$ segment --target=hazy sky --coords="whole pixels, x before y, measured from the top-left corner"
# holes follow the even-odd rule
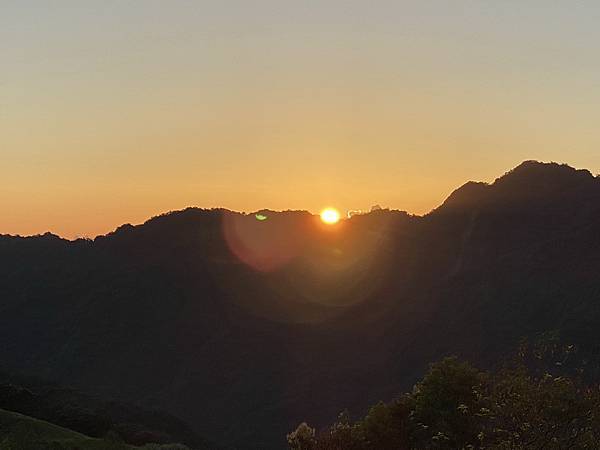
[[[247,211],[263,208],[320,210],[325,204],[344,209],[369,208],[373,203],[421,214],[436,206],[456,187],[470,179],[489,181],[526,159],[552,160],[600,171],[600,1],[503,0],[447,1],[238,0],[234,1],[83,0],[61,1],[0,0],[0,233],[31,234],[49,230],[68,237],[102,234],[125,222],[138,223],[159,212],[191,206],[218,206]]]

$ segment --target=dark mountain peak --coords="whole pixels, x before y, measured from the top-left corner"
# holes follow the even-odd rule
[[[489,184],[482,182],[469,181],[451,193],[441,206],[435,210],[453,211],[473,208],[480,203],[489,190]]]
[[[554,162],[546,163],[532,160],[528,160],[496,179],[492,186],[501,187],[510,187],[518,189],[533,189],[554,190],[560,188],[565,188],[572,187],[591,182],[596,178],[587,170],[583,169],[576,169],[566,164],[559,164]]]
[[[157,215],[149,219],[142,224],[134,225],[128,223],[120,226],[113,231],[105,235],[96,236],[95,241],[101,241],[110,238],[123,238],[131,236],[145,236],[159,234],[167,234],[171,233],[175,236],[180,233],[190,229],[196,229],[200,225],[206,226],[209,223],[215,222],[215,218],[219,218],[225,212],[231,212],[223,209],[205,209],[194,207],[189,207],[182,210],[171,211]]]
[[[135,227],[135,226],[130,223],[125,223],[116,228],[112,233],[113,234],[124,234],[136,228]]]
[[[39,238],[49,240],[61,240],[61,237],[55,234],[48,231],[43,234],[38,236]]]
[[[568,198],[586,199],[590,195],[595,196],[600,186],[597,179],[587,170],[579,170],[565,164],[560,164],[553,162],[547,163],[531,160],[527,160],[498,178],[491,184],[470,181],[453,192],[435,212],[457,212],[472,211],[487,206],[495,208],[511,208],[532,207],[536,205],[555,202],[565,202]]]
[[[599,194],[600,182],[587,170],[579,170],[564,164],[552,163],[545,163],[534,161],[526,161],[521,164],[498,179],[491,185],[493,193],[493,204],[499,206],[529,209],[544,205],[554,205],[550,208],[556,212],[563,212],[577,208],[582,208],[584,204],[594,203]]]

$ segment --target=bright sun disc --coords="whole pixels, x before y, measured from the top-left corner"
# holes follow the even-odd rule
[[[340,214],[336,209],[332,208],[327,208],[320,212],[320,217],[323,222],[327,224],[334,224],[338,222],[340,218]]]

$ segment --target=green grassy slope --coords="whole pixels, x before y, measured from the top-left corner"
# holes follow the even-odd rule
[[[52,424],[47,422],[5,410],[0,410],[0,448],[4,450],[94,450],[130,450],[138,448],[117,442],[111,442],[101,439],[91,438],[82,434]]]

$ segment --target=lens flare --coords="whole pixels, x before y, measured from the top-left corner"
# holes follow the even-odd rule
[[[326,224],[333,224],[337,223],[340,219],[340,214],[336,209],[332,208],[325,208],[325,209],[321,211],[320,216],[321,220]]]

